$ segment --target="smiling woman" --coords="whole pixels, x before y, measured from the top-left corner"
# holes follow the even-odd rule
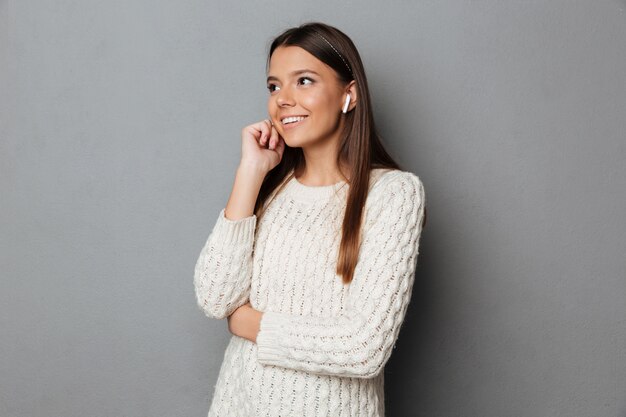
[[[220,212],[195,265],[194,282],[197,303],[208,318],[228,318],[228,329],[234,334],[226,348],[208,416],[384,416],[384,369],[397,339],[411,296],[420,238],[427,214],[424,187],[417,175],[401,169],[385,150],[375,128],[365,72],[356,47],[344,33],[327,24],[312,22],[287,30],[274,39],[269,50],[267,76],[269,118],[242,129],[242,157],[227,205]]]

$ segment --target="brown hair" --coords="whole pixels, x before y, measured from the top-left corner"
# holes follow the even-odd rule
[[[401,169],[384,148],[375,126],[370,95],[363,65],[357,49],[349,37],[336,28],[320,22],[310,22],[286,30],[272,40],[267,60],[268,67],[274,50],[280,46],[299,46],[335,70],[341,82],[347,85],[353,78],[356,82],[357,94],[357,103],[353,110],[341,116],[345,118],[344,128],[337,158],[337,166],[348,165],[350,180],[345,179],[349,185],[349,189],[342,227],[342,237],[339,249],[336,272],[346,284],[351,282],[358,259],[360,244],[360,233],[363,210],[369,189],[370,171],[377,168]],[[303,168],[306,162],[301,148],[293,148],[286,146],[280,163],[266,174],[255,204],[255,213],[260,219],[264,210],[266,201],[272,194],[276,195],[291,177]]]

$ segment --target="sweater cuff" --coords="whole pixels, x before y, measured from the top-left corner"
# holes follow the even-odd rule
[[[225,207],[220,212],[218,219],[212,232],[226,244],[245,244],[253,241],[256,225],[256,215],[252,215],[238,220],[232,220],[225,217]]]
[[[281,337],[281,331],[286,323],[287,318],[279,312],[264,312],[260,324],[259,331],[256,338],[257,350],[257,358],[260,363],[271,365],[280,365],[284,360],[287,353],[286,349],[280,345]]]

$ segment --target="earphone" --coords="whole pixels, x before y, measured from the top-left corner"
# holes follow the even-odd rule
[[[347,113],[347,109],[350,101],[350,94],[347,94],[346,100],[343,107],[342,112],[343,114]]]

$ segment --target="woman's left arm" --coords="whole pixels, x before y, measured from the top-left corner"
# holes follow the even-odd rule
[[[250,307],[247,313],[249,339],[257,342],[259,363],[320,374],[364,378],[374,377],[383,369],[390,356],[398,336],[411,297],[421,232],[423,227],[425,204],[424,188],[419,178],[410,172],[400,171],[382,178],[371,193],[372,203],[367,212],[368,227],[364,230],[357,263],[346,304],[340,315],[330,317],[304,316],[268,311],[262,313]]]

